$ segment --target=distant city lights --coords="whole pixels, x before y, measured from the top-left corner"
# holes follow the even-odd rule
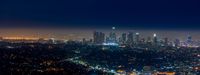
[[[103,43],[103,45],[112,46],[118,46],[120,44],[114,43]]]

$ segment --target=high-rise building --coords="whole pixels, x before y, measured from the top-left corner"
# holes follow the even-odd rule
[[[111,42],[116,43],[117,41],[117,37],[115,32],[110,32],[109,37],[109,42]]]
[[[188,43],[191,43],[192,41],[192,36],[190,35],[188,35],[187,40]]]
[[[157,34],[154,33],[153,36],[153,44],[156,45],[158,44]]]
[[[142,44],[145,44],[145,40],[146,42],[145,38],[142,38],[141,41]]]
[[[180,40],[179,39],[175,39],[174,44],[174,46],[177,46],[175,47],[180,46]]]
[[[147,37],[147,43],[151,43],[152,41],[151,37],[149,37],[151,36]]]
[[[140,38],[139,33],[136,33],[135,40],[136,44],[139,44],[140,40]]]
[[[122,39],[122,43],[125,44],[127,39],[127,37],[126,33],[122,33],[122,37],[121,35]]]
[[[107,42],[112,43],[116,43],[117,41],[117,36],[115,32],[115,29],[117,28],[113,27],[112,28],[112,32],[109,33],[109,37],[107,38]]]
[[[164,38],[164,45],[167,46],[169,41],[168,38]]]
[[[86,44],[87,42],[85,38],[82,39],[82,44]]]
[[[127,36],[127,42],[129,45],[134,43],[133,34],[133,32],[129,32]]]
[[[104,42],[105,38],[105,34],[101,32],[97,32],[95,31],[93,35],[93,40],[95,41],[92,41],[96,44],[102,44]]]

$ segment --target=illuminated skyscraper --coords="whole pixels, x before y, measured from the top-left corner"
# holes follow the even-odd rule
[[[109,35],[109,38],[110,42],[116,42],[117,40],[116,34],[113,32],[112,31]]]
[[[135,40],[136,44],[139,44],[140,40],[140,38],[139,33],[136,33]]]
[[[114,27],[112,27],[112,32],[110,32],[107,42],[114,43],[118,42],[117,41],[117,37],[115,31],[116,28]]]
[[[96,44],[102,44],[104,42],[105,38],[105,34],[101,32],[97,32],[95,31],[93,35],[93,40],[95,41],[92,41]]]
[[[156,45],[158,44],[157,36],[154,32],[153,37],[153,44]]]

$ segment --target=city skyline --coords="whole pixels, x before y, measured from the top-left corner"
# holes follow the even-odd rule
[[[0,62],[0,75],[200,75],[200,4],[200,0],[2,0],[0,3]]]
[[[53,38],[67,40],[82,40],[84,38],[88,40],[93,38],[93,32],[95,31],[102,32],[106,34],[107,37],[111,31],[112,32],[111,26],[110,29],[91,29],[89,30],[85,29],[79,30],[81,29],[72,29],[62,28],[57,28],[51,29],[53,28],[45,29],[41,29],[43,28],[38,29],[32,28],[34,29],[26,28],[5,28],[0,30],[1,34],[0,32],[1,37],[11,37],[9,38],[15,37],[24,38],[22,37],[31,38]],[[200,32],[197,30],[154,30],[150,30],[142,29],[144,30],[138,29],[132,29],[127,30],[125,29],[121,29],[116,27],[115,32],[117,34],[117,38],[120,38],[118,37],[122,35],[120,34],[126,33],[133,32],[135,37],[136,33],[139,33],[141,37],[145,38],[149,37],[153,37],[153,35],[155,32],[160,39],[166,38],[170,38],[168,39],[171,40],[179,39],[183,41],[187,39],[187,36],[191,35],[193,40],[199,40],[200,36],[197,34],[200,34]]]

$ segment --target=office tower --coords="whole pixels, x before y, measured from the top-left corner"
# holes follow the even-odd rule
[[[110,41],[110,39],[108,35],[106,38],[106,43],[109,43]]]
[[[142,44],[145,44],[145,40],[146,42],[145,38],[142,38],[141,41]]]
[[[119,43],[122,44],[123,44],[123,42],[122,37],[119,37],[118,40]]]
[[[139,33],[136,33],[135,40],[136,44],[139,44],[140,40],[140,38]]]
[[[157,36],[154,32],[153,37],[153,44],[156,45],[158,44]]]
[[[147,43],[151,43],[152,41],[150,36],[148,37],[147,38]]]
[[[101,32],[100,33],[100,43],[103,43],[105,40],[105,34]]]
[[[109,42],[116,43],[117,42],[117,38],[115,33],[114,32],[110,32],[109,37]]]
[[[129,45],[134,43],[133,36],[133,32],[129,32],[127,36],[127,44],[129,44]]]
[[[122,33],[122,37],[121,35],[122,39],[122,43],[125,44],[126,44],[127,37],[126,33]]]
[[[190,35],[188,35],[187,40],[188,43],[191,43],[192,41],[192,36]]]
[[[110,32],[109,36],[108,40],[109,38],[108,42],[112,43],[116,43],[117,41],[117,37],[115,31],[116,28],[114,27],[112,27],[112,32]]]
[[[93,35],[93,40],[95,41],[92,41],[96,44],[102,44],[104,42],[105,38],[105,34],[101,32],[97,32],[95,31]]]
[[[168,42],[169,42],[168,38],[164,38],[164,45],[167,46],[168,46]]]
[[[97,43],[98,41],[98,34],[99,36],[98,32],[95,31],[93,34],[93,43]]]
[[[188,35],[186,42],[187,47],[188,46],[191,46],[193,44],[192,37],[191,35]]]
[[[179,46],[180,46],[180,40],[179,39],[175,39],[174,44],[176,47]]]
[[[86,44],[87,42],[85,38],[82,39],[82,44]]]

